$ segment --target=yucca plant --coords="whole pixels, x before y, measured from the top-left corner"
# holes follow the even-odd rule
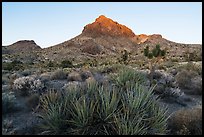
[[[124,68],[120,70],[118,74],[112,77],[113,82],[120,88],[123,88],[124,89],[128,87],[130,83],[134,82],[133,83],[143,84],[147,81],[144,80],[146,80],[144,74],[141,73],[133,69],[128,68]]]
[[[71,119],[66,121],[73,127],[72,132],[74,134],[88,134],[89,130],[89,127],[92,125],[90,124],[93,120],[93,116],[95,108],[95,105],[98,103],[92,100],[90,100],[85,96],[83,96],[79,98],[80,99],[75,98],[72,100],[69,111],[71,116]]]
[[[165,115],[167,109],[161,109],[158,105],[157,103],[158,99],[153,96],[153,92],[154,87],[153,87],[148,90],[145,89],[142,85],[138,84],[131,83],[129,87],[127,88],[125,92],[122,92],[122,109],[120,115],[116,115],[115,118],[115,122],[117,134],[124,135],[135,135],[148,134],[165,133],[166,131],[167,126],[166,124],[167,118]]]
[[[61,101],[61,97],[60,93],[54,90],[49,90],[48,92],[40,97],[40,103],[41,113],[37,116],[44,120],[44,122],[40,127],[44,130],[42,134],[59,134],[61,133],[63,128],[64,128],[66,123],[65,124],[64,120],[66,117],[67,113],[65,110],[65,105],[63,101],[62,99]]]
[[[92,83],[83,88],[79,86],[71,88],[61,94],[54,92],[49,92],[41,98],[41,103],[43,112],[42,117],[44,119],[46,128],[46,133],[53,134],[83,134],[90,135],[94,134],[117,135],[134,135],[147,134],[166,133],[166,122],[167,118],[165,115],[167,109],[161,109],[157,103],[158,99],[153,95],[153,91],[154,87],[149,89],[145,88],[141,82],[132,71],[126,71],[127,73],[134,74],[133,80],[129,79],[133,76],[127,74],[128,82],[122,80],[125,84],[126,88],[117,85],[113,86],[106,86],[106,87],[96,83]]]
[[[98,100],[98,103],[96,109],[96,118],[98,123],[96,125],[98,129],[98,134],[103,134],[107,135],[114,134],[114,118],[115,114],[119,113],[120,109],[120,95],[118,91],[117,92],[117,88],[113,87],[112,88],[112,89],[102,86],[98,88],[98,94],[94,94],[96,95],[96,100]]]

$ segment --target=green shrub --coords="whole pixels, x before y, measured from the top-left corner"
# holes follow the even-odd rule
[[[63,60],[60,65],[62,68],[72,68],[73,66],[72,62],[68,60]]]
[[[15,60],[11,62],[6,62],[2,63],[2,69],[5,70],[13,71],[14,70],[19,70],[24,68],[23,65],[23,63],[21,61]]]
[[[41,97],[40,102],[42,110],[39,116],[44,120],[43,128],[45,134],[85,134],[89,135],[94,134],[106,135],[145,134],[166,133],[166,122],[167,118],[165,117],[166,109],[161,109],[157,103],[158,99],[153,96],[153,88],[148,90],[138,83],[131,83],[125,90],[117,86],[111,86],[105,87],[95,83],[91,84],[88,84],[87,87],[73,87],[62,93],[58,92],[51,91]]]
[[[54,63],[51,61],[50,61],[47,63],[47,67],[54,67]]]

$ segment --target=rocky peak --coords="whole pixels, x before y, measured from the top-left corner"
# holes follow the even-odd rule
[[[18,41],[12,44],[13,45],[19,44],[17,45],[20,45],[18,46],[27,44],[31,45],[29,44],[37,45],[34,40],[21,40],[19,41]]]
[[[153,38],[157,38],[158,39],[162,38],[162,35],[158,34],[152,34],[154,35],[149,35],[149,37]]]
[[[40,50],[42,48],[36,44],[34,40],[21,40],[19,41],[18,41],[8,46],[9,49],[16,53],[21,52],[27,52],[36,50]]]
[[[108,18],[103,15],[100,15],[94,22],[85,26],[83,31],[82,34],[90,36],[95,37],[103,35],[115,37],[133,37],[136,35],[132,32],[133,31],[124,25],[119,24],[119,23],[112,20],[113,19]]]

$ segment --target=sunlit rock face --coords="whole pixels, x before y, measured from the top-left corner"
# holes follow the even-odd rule
[[[135,35],[132,30],[127,27],[124,25],[122,25],[116,22],[111,19],[106,17],[103,15],[99,16],[95,21],[95,22],[92,23],[85,26],[83,32],[82,32],[83,34],[95,37],[103,35],[117,37],[134,37]]]

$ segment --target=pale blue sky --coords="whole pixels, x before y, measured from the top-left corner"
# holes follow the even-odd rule
[[[84,26],[93,22],[99,15],[103,15],[114,20],[121,24],[125,25],[131,29],[136,34],[161,34],[163,37],[175,42],[200,44],[202,43],[202,2],[152,2],[83,2],[21,2],[3,2],[2,7],[2,45],[9,45],[19,40],[34,40],[37,44],[43,48],[55,45],[70,39],[78,35],[82,32]]]

